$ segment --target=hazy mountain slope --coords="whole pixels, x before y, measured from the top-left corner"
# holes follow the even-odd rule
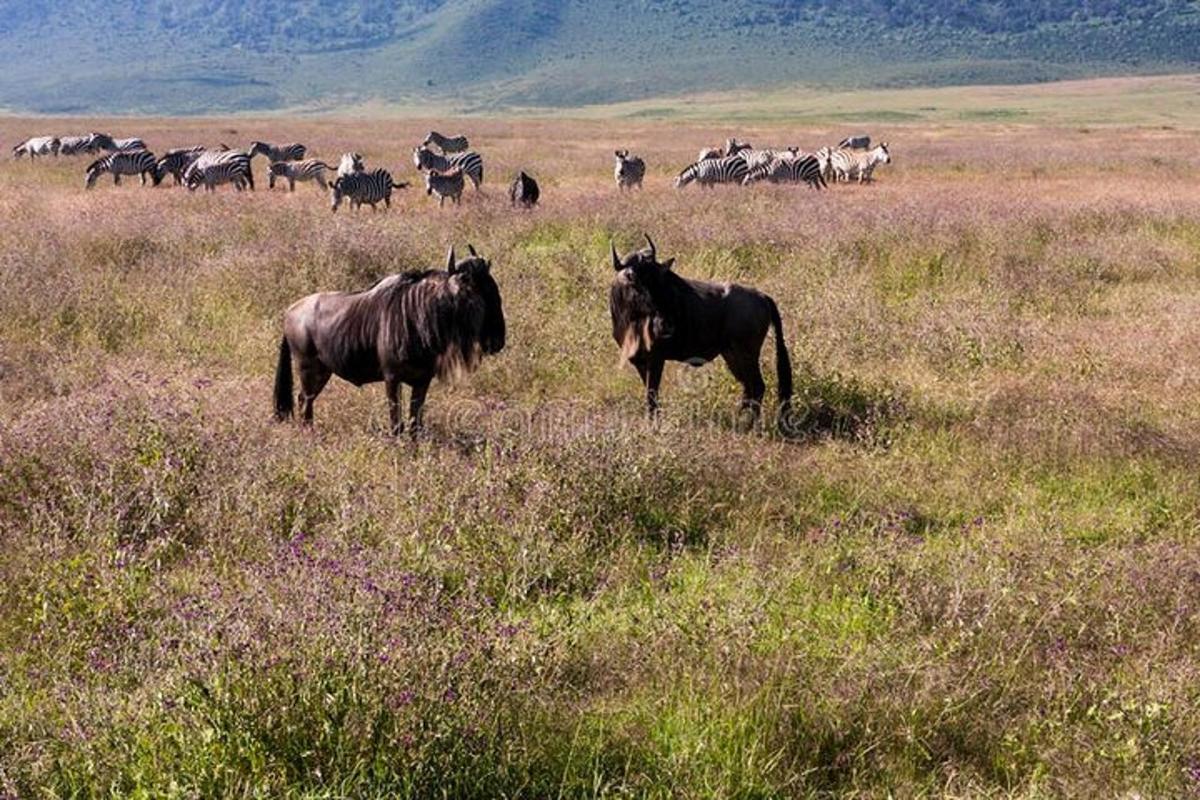
[[[791,81],[833,85],[875,85],[1027,80],[1191,68],[1200,60],[1200,8],[1184,0],[1056,2],[1049,0],[733,0],[591,0],[392,0],[386,3],[324,0],[139,0],[122,4],[87,0],[22,3],[1,0],[0,9],[0,107],[46,111],[151,111],[173,112],[336,105],[368,101],[415,102],[432,97],[469,107],[516,104],[573,104],[641,97],[712,87],[760,86]]]

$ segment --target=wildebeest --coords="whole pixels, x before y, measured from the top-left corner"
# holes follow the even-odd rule
[[[483,355],[499,354],[505,344],[506,329],[499,289],[490,272],[492,264],[468,246],[470,257],[458,262],[451,247],[444,270],[414,271],[391,275],[364,292],[323,292],[307,296],[291,306],[285,314],[274,389],[275,417],[282,422],[294,412],[292,354],[297,356],[301,387],[298,397],[304,422],[311,425],[314,401],[333,374],[357,386],[385,381],[392,433],[400,433],[405,425],[400,416],[401,383],[413,388],[408,417],[414,434],[419,427],[428,386],[434,377],[445,379],[476,369]]]
[[[509,194],[511,203],[514,207],[519,204],[526,208],[531,208],[539,202],[540,190],[536,181],[523,170],[516,177],[510,186]]]
[[[647,410],[652,419],[657,413],[660,384],[665,361],[681,361],[697,367],[720,356],[743,388],[741,410],[751,414],[751,424],[757,418],[765,390],[758,358],[769,328],[774,328],[781,422],[789,409],[792,392],[792,372],[779,313],[773,298],[755,289],[734,284],[718,284],[682,278],[673,271],[674,258],[659,263],[653,241],[646,235],[648,247],[621,258],[612,245],[612,263],[615,274],[610,291],[610,309],[614,336],[624,358],[634,365],[646,389]]]
[[[630,155],[628,150],[617,150],[613,152],[615,157],[614,178],[619,189],[623,191],[635,187],[641,188],[646,169],[644,161],[639,157]]]

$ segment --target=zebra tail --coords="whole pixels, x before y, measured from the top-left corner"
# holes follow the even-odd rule
[[[776,363],[778,386],[780,419],[783,420],[790,409],[793,390],[793,377],[791,364],[785,341],[782,320],[777,305],[769,296],[768,301],[772,327],[775,335]]]
[[[275,379],[274,394],[275,416],[276,420],[282,422],[292,417],[294,410],[293,376],[291,361],[291,347],[285,335],[281,340]]]

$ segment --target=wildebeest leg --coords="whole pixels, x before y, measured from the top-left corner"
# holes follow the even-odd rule
[[[331,375],[330,371],[314,357],[310,360],[302,360],[299,371],[300,375],[301,391],[299,397],[299,403],[302,407],[302,422],[306,425],[311,425],[313,420],[313,403],[328,381]]]
[[[651,359],[645,367],[645,373],[644,377],[646,388],[647,415],[652,419],[657,418],[658,408],[658,397],[664,366],[664,362],[660,359]],[[639,372],[643,371],[639,367]]]
[[[422,420],[423,412],[423,408],[430,382],[427,380],[422,383],[417,383],[412,385],[412,390],[409,413],[410,433],[415,438],[423,426]]]
[[[404,424],[400,414],[400,408],[402,385],[399,377],[389,376],[385,378],[387,398],[389,405],[389,416],[392,436],[399,435],[403,430]]]
[[[739,410],[740,413],[751,412],[749,421],[751,428],[757,419],[761,409],[762,400],[765,393],[765,385],[758,360],[758,352],[749,355],[740,353],[730,352],[722,355],[734,378],[743,386],[743,395]]]

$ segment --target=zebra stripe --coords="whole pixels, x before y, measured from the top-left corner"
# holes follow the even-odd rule
[[[821,189],[826,186],[822,173],[821,163],[815,155],[806,154],[793,157],[781,157],[751,168],[743,180],[743,185],[748,185],[764,180],[774,183],[806,183],[810,188]]]
[[[331,196],[332,211],[336,212],[343,198],[348,198],[352,209],[357,209],[364,203],[370,205],[374,211],[378,202],[382,201],[389,209],[392,189],[407,188],[408,182],[396,183],[386,169],[377,169],[371,172],[357,172],[340,176],[332,183]]]
[[[448,137],[443,135],[436,131],[431,131],[422,143],[422,147],[428,147],[432,144],[440,149],[443,155],[466,151],[469,145],[467,137],[463,135]]]
[[[236,189],[240,191],[247,186],[253,191],[254,185],[251,158],[247,153],[239,151],[213,151],[209,150],[200,154],[185,171],[185,184],[190,191],[194,191],[202,183],[207,191],[215,191],[216,187],[225,183],[233,183]]]
[[[296,182],[314,181],[322,190],[327,189],[325,170],[334,170],[331,166],[318,159],[309,159],[295,162],[272,162],[268,169],[268,186],[273,189],[277,177],[284,178],[288,181],[289,191],[294,191]]]
[[[644,161],[639,157],[630,157],[628,150],[618,150],[613,153],[615,157],[614,178],[620,191],[636,187],[641,188],[646,169]]]
[[[848,182],[854,179],[860,184],[869,182],[875,168],[878,164],[891,162],[890,153],[886,142],[882,142],[874,148],[868,151],[841,149],[834,150],[830,156],[830,166],[837,181],[842,182]]]
[[[120,151],[98,159],[88,166],[85,178],[85,188],[92,188],[99,176],[105,173],[111,173],[115,184],[119,184],[121,175],[139,175],[144,187],[147,174],[151,175],[154,185],[158,185],[155,156],[147,150],[137,150],[135,151]]]
[[[202,145],[188,148],[180,148],[169,150],[158,161],[156,165],[156,183],[161,183],[168,173],[173,176],[175,186],[183,185],[186,169],[206,150]]]
[[[414,164],[419,171],[434,170],[443,173],[459,168],[472,182],[477,191],[483,181],[483,159],[474,151],[453,155],[448,157],[435,154],[425,146],[414,148],[413,155]]]
[[[717,184],[731,183],[740,184],[748,174],[749,168],[745,159],[740,154],[719,159],[708,159],[694,163],[683,170],[675,180],[675,188],[681,188],[693,182],[703,187],[709,188]]]
[[[461,197],[465,184],[462,170],[455,169],[443,174],[436,170],[429,170],[425,175],[426,191],[427,195],[437,195],[439,202],[439,208],[442,207],[446,198],[452,199],[455,204],[461,204]]]
[[[266,156],[269,162],[290,161],[299,161],[304,159],[307,149],[303,144],[292,143],[276,146],[257,140],[252,143],[248,152],[251,158],[260,153]]]

